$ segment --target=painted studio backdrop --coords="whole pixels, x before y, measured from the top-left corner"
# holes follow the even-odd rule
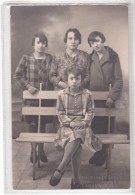
[[[12,76],[11,74],[12,86],[13,118],[13,138],[17,137],[20,132],[18,132],[18,125],[21,132],[21,125],[23,125],[20,121],[21,103],[22,91],[17,85],[13,78],[13,75],[19,61],[23,54],[27,54],[32,52],[32,46],[31,41],[34,34],[39,31],[44,31],[48,38],[48,45],[47,52],[53,55],[57,52],[63,50],[65,47],[64,41],[63,41],[65,33],[68,28],[78,28],[82,35],[82,44],[78,48],[91,54],[91,49],[88,44],[87,40],[89,33],[96,30],[101,31],[105,35],[106,39],[105,45],[112,47],[119,55],[124,81],[124,86],[123,90],[127,99],[130,97],[128,97],[129,83],[128,84],[129,77],[128,70],[129,66],[128,61],[128,7],[121,5],[71,5],[51,6],[13,6],[11,9],[11,68]],[[121,126],[122,125],[127,129],[129,119],[123,119]],[[22,128],[24,132],[24,128],[22,127]]]

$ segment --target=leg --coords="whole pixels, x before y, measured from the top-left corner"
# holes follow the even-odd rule
[[[35,143],[31,143],[31,150],[30,159],[31,163],[34,163],[34,160],[33,155],[35,155],[35,164],[36,163],[38,158],[37,155],[36,150],[37,144]],[[29,125],[29,132],[34,133],[38,132],[37,131],[37,125],[36,124],[34,125]],[[33,153],[35,152],[35,154]],[[34,151],[34,150],[35,150],[35,151]]]
[[[39,158],[38,163],[40,167],[40,163],[39,162],[40,160],[45,163],[48,162],[47,156],[46,155],[44,151],[44,143],[39,143],[38,146],[38,160]],[[45,117],[41,117],[41,127],[40,131],[41,133],[45,133],[45,125],[46,127]]]
[[[103,134],[101,133],[105,134],[107,133],[108,119],[107,117],[95,117],[92,122],[92,129],[95,134]],[[102,149],[100,151],[96,152],[95,153],[89,161],[89,164],[97,164],[95,165],[100,166],[104,164],[106,159],[106,155],[107,147],[106,145],[103,145]]]
[[[80,145],[74,154],[71,159],[72,171],[73,177],[72,177],[74,182],[79,182],[79,174],[81,163],[82,152],[82,148],[81,145]]]
[[[32,144],[33,154],[33,180],[35,180],[35,170],[36,166],[35,168],[36,164],[36,143],[34,143]]]
[[[71,159],[78,148],[80,144],[81,140],[79,139],[76,140],[68,143],[66,144],[68,145],[66,145],[63,158],[59,166],[58,165],[58,169],[62,171],[62,173],[65,169],[67,165]]]
[[[63,158],[57,169],[54,173],[50,180],[50,185],[55,186],[60,182],[62,175],[67,165],[72,158],[75,153],[77,150],[81,142],[81,140],[79,139],[76,140],[71,142],[68,142],[65,148],[65,149],[64,153]]]

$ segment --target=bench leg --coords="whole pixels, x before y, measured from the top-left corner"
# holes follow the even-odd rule
[[[111,143],[108,147],[107,156],[107,162],[106,166],[107,170],[107,181],[111,180],[110,179],[110,170],[111,156],[112,147]]]
[[[35,176],[36,162],[36,143],[32,143],[33,151],[33,180],[35,180]]]
[[[39,147],[39,143],[38,145],[38,168],[40,168],[40,156],[39,153],[40,155]]]
[[[108,151],[109,145],[107,143],[107,157],[106,158],[105,169],[107,169],[107,163],[108,155]]]

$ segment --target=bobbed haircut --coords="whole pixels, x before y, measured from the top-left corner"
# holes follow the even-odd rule
[[[48,40],[46,36],[43,32],[39,32],[37,33],[36,33],[32,39],[32,46],[36,45],[35,44],[35,40],[38,36],[40,42],[46,45],[47,48],[48,44]]]
[[[68,78],[69,74],[72,74],[76,77],[80,75],[81,75],[81,80],[83,81],[85,77],[84,70],[83,72],[80,68],[74,67],[69,67],[65,69],[65,80],[68,81]]]
[[[88,37],[88,42],[91,48],[91,42],[95,42],[96,37],[100,37],[102,41],[103,44],[106,40],[105,36],[100,32],[98,31],[94,31],[90,33]]]
[[[78,41],[79,39],[79,44],[81,44],[81,34],[78,29],[74,28],[71,28],[67,30],[65,34],[64,41],[66,43],[67,43],[67,39],[68,35],[69,32],[73,32],[75,35],[75,37]]]

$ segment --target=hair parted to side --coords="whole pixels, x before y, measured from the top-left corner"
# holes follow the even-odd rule
[[[71,28],[67,30],[65,34],[64,41],[66,43],[67,43],[67,39],[68,35],[69,32],[73,32],[75,35],[75,37],[78,41],[79,39],[79,44],[81,44],[81,34],[78,29],[74,28]]]
[[[100,32],[98,31],[94,31],[90,33],[88,37],[88,42],[91,48],[91,42],[95,42],[96,37],[100,37],[102,41],[103,44],[106,40],[105,36]]]
[[[81,75],[82,82],[84,80],[85,76],[84,70],[83,72],[80,68],[74,67],[69,67],[65,69],[65,80],[68,81],[68,78],[69,74],[72,74],[76,77],[80,75]]]
[[[46,45],[47,48],[48,46],[48,40],[45,34],[46,33],[41,32],[37,32],[39,33],[36,33],[32,39],[32,45],[33,47],[35,43],[35,39],[38,37],[40,41],[41,42]]]

